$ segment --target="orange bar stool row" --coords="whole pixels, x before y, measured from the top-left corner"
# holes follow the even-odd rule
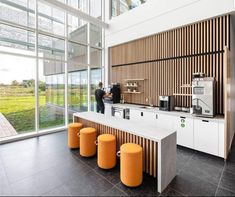
[[[80,148],[80,155],[84,157],[90,157],[96,155],[96,145],[97,147],[97,163],[100,168],[105,169],[111,169],[116,166],[116,136],[109,134],[103,134],[99,136],[96,142],[97,130],[94,128],[89,127],[87,128],[82,128],[83,125],[80,123],[73,123],[69,125],[68,132],[68,146],[71,148]],[[126,143],[121,146],[120,150],[117,154],[120,158],[120,178],[122,183],[127,186],[131,187],[135,187],[139,186],[142,182],[143,178],[142,155],[142,147],[136,144],[130,143]]]

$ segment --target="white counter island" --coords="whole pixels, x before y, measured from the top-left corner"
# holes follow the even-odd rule
[[[176,175],[176,132],[162,129],[150,124],[144,122],[140,122],[116,118],[111,116],[105,116],[105,115],[92,112],[84,112],[80,113],[74,113],[74,122],[79,122],[83,123],[85,127],[89,126],[96,127],[98,134],[109,133],[117,136],[117,151],[122,144],[130,142],[138,144],[142,146],[143,150],[143,171],[157,178],[157,187],[159,192],[162,192],[168,185]]]

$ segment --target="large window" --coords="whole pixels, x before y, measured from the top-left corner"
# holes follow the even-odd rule
[[[72,113],[91,110],[95,110],[94,92],[97,85],[102,78],[102,30],[101,28],[82,19],[65,12],[64,10],[58,9],[40,0],[5,0],[0,2],[0,111],[0,140],[6,137],[13,136],[24,133],[37,132],[62,127],[72,120]],[[58,0],[95,17],[101,19],[101,0]],[[4,130],[3,123],[8,126],[8,130]]]
[[[126,12],[137,7],[142,4],[146,2],[148,0],[112,0],[111,2],[112,6],[111,15],[113,17],[117,16]]]

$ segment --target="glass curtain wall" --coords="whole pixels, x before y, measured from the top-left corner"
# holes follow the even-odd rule
[[[114,17],[122,14],[132,9],[133,9],[146,2],[148,0],[112,0],[111,3],[112,8],[111,13],[111,17]]]
[[[18,134],[41,131],[65,126],[67,122],[71,122],[72,118],[72,113],[91,110],[95,110],[94,92],[98,82],[102,80],[102,29],[90,23],[63,11],[55,8],[38,0],[5,0],[0,2],[0,111],[0,140],[10,136],[14,136]],[[94,1],[92,0],[59,0],[60,2],[65,3],[88,14],[97,18],[101,18],[101,0]],[[2,121],[8,128],[2,126]]]

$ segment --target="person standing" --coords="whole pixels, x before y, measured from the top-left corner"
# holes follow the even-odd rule
[[[103,83],[101,82],[99,82],[98,87],[98,89],[96,89],[95,94],[95,96],[97,104],[97,113],[99,113],[101,112],[103,115],[104,113],[105,108],[103,100],[104,97],[108,97],[109,95],[110,94],[106,94],[106,93],[103,89]]]

